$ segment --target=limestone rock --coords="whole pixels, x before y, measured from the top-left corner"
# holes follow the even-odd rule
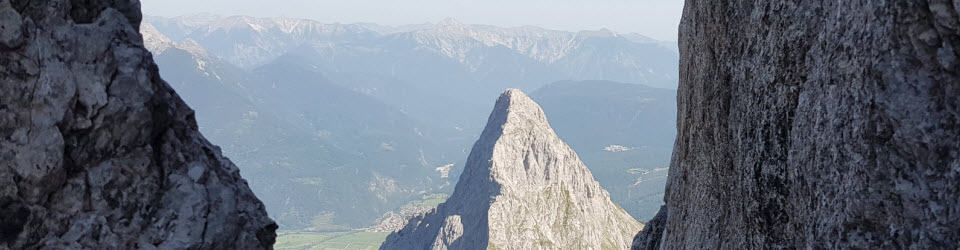
[[[19,46],[23,42],[22,31],[23,27],[22,18],[17,11],[13,9],[8,1],[0,2],[0,46],[7,48],[14,48]]]
[[[650,227],[638,237],[638,248],[653,247],[658,239],[661,248],[718,249],[796,248],[831,249],[859,248],[872,249],[953,249],[960,247],[960,151],[960,70],[956,61],[960,39],[960,6],[957,1],[687,1],[680,27],[681,77],[679,92],[678,136],[668,180],[665,211],[653,221],[664,221],[663,227]]]
[[[511,89],[501,95],[482,134],[474,146],[453,195],[435,210],[423,216],[411,219],[403,229],[390,235],[381,249],[611,249],[624,249],[628,247],[632,236],[643,226],[610,200],[608,193],[599,186],[588,169],[571,149],[560,139],[549,125],[543,112],[537,104],[519,90]]]
[[[247,249],[272,248],[276,226],[267,216],[263,206],[248,188],[237,168],[198,132],[193,112],[158,75],[157,69],[138,32],[140,19],[139,2],[134,0],[75,1],[59,0],[44,1],[0,0],[0,155],[0,249]]]
[[[631,245],[631,249],[659,249],[662,233],[649,233],[650,232],[661,232],[664,230],[666,215],[668,208],[662,205],[656,216],[644,225],[644,231],[636,235]],[[647,231],[648,233],[642,233]]]

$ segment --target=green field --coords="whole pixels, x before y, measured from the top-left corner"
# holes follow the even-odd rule
[[[437,193],[437,194],[424,195],[421,200],[413,201],[403,206],[404,207],[420,206],[431,207],[435,207],[444,202],[449,198],[448,194]]]
[[[349,231],[343,232],[279,232],[277,241],[274,247],[277,249],[378,249],[389,233]]]
[[[389,233],[383,232],[366,232],[350,229],[345,226],[332,224],[333,214],[325,214],[314,218],[313,223],[315,230],[322,230],[331,232],[279,231],[277,241],[274,246],[277,249],[378,249],[384,241]],[[446,194],[429,194],[423,196],[421,200],[413,201],[403,206],[404,208],[417,206],[434,207],[443,202],[450,196]]]

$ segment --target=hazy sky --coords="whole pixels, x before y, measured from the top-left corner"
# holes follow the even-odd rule
[[[532,25],[561,30],[593,30],[605,28],[620,32],[637,32],[660,40],[677,41],[677,28],[684,0],[469,0],[141,0],[144,14],[170,17],[203,12],[224,15],[247,15],[261,17],[296,17],[313,19],[328,23],[337,22],[345,23],[368,22],[390,25],[437,22],[447,17],[453,17],[465,23],[507,26]]]

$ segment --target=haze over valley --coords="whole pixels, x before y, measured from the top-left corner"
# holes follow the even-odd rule
[[[336,231],[365,228],[369,231],[398,230],[394,222],[450,195],[472,147],[484,125],[493,99],[507,88],[520,88],[541,104],[558,135],[577,152],[615,202],[640,221],[651,218],[662,203],[664,185],[675,135],[677,70],[677,45],[636,34],[622,34],[607,30],[568,32],[533,27],[504,27],[464,24],[450,18],[435,24],[386,26],[368,23],[352,24],[330,24],[304,19],[201,15],[168,18],[147,16],[140,27],[145,43],[160,67],[161,74],[197,113],[200,130],[238,165],[254,191],[283,230]]]
[[[0,249],[716,249],[960,249],[960,37],[960,2],[917,0],[865,1],[597,1],[419,0],[412,1],[188,0],[146,1],[146,16],[139,0],[0,0],[0,201]],[[346,24],[285,17],[259,18],[265,14],[372,22]],[[244,14],[227,16],[204,14],[182,15],[187,11]],[[468,22],[438,18],[440,14],[465,18]]]

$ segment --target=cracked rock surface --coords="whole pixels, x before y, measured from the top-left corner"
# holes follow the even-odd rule
[[[711,1],[687,0],[680,28],[681,78],[678,94],[678,134],[666,189],[666,206],[637,238],[634,248],[741,249],[774,248],[957,249],[960,245],[960,145],[960,65],[957,60],[960,47],[960,2],[943,0],[917,1]]]
[[[156,67],[137,30],[141,17],[138,0],[54,0],[46,1],[0,0],[0,249],[249,249],[272,248],[276,226],[240,175],[238,169],[198,132],[193,112],[159,76]]]
[[[404,228],[390,235],[380,249],[627,249],[635,233],[644,227],[612,201],[574,151],[561,140],[549,125],[540,106],[519,90],[511,89],[503,93],[497,102],[485,128],[469,155],[465,169],[451,197],[434,211],[410,220]]]

